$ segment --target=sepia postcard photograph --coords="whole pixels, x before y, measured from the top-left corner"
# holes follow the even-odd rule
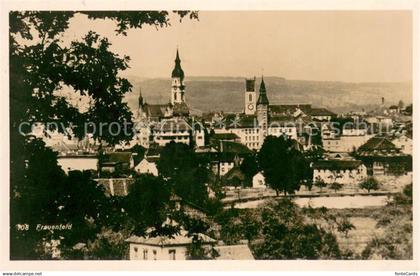
[[[57,2],[42,6],[3,3],[4,40],[2,75],[4,124],[9,131],[3,135],[4,154],[2,196],[2,258],[8,265],[6,271],[16,272],[28,262],[44,265],[41,271],[65,261],[101,266],[99,262],[119,261],[137,269],[162,269],[181,260],[184,266],[204,264],[200,269],[213,265],[222,270],[227,261],[242,261],[245,268],[264,269],[257,264],[280,264],[292,261],[295,268],[309,261],[314,265],[340,261],[343,266],[374,263],[379,271],[382,263],[403,264],[395,275],[416,276],[419,269],[416,207],[418,196],[414,175],[415,100],[418,36],[418,1],[405,1],[406,6],[391,8],[312,8],[314,3],[298,8],[270,8],[253,2],[236,9],[231,5],[225,9],[195,8],[154,8],[139,4],[106,6],[85,4],[59,6]]]

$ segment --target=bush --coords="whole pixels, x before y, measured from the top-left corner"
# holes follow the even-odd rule
[[[377,180],[373,177],[369,177],[367,180],[361,183],[360,183],[359,187],[362,189],[366,189],[370,194],[370,190],[378,190],[379,188],[379,184]]]
[[[335,182],[331,184],[330,187],[332,189],[336,192],[338,192],[336,191],[342,189],[343,185],[344,184],[342,184]]]

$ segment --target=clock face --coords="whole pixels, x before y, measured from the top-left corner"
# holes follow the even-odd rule
[[[249,104],[248,107],[249,110],[253,110],[254,109],[254,105],[253,104]]]

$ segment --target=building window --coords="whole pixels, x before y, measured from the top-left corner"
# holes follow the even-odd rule
[[[134,255],[137,259],[138,255],[138,248],[136,247],[134,247]]]
[[[173,249],[169,250],[170,261],[171,260],[176,260],[176,250],[174,249]]]
[[[153,259],[156,260],[157,260],[157,251],[155,250],[153,250]]]
[[[252,101],[252,94],[249,94],[249,101]]]
[[[143,251],[143,259],[146,260],[148,259],[148,251],[149,250],[145,249]]]

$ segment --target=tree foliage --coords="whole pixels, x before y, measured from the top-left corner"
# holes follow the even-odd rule
[[[110,132],[109,123],[116,122],[129,127],[132,115],[123,97],[131,91],[132,86],[128,80],[120,76],[121,72],[128,68],[129,57],[117,55],[110,50],[111,45],[108,39],[90,31],[81,38],[66,44],[62,41],[63,35],[69,27],[70,19],[76,14],[84,14],[93,20],[98,18],[111,20],[117,24],[116,33],[126,35],[129,28],[140,28],[146,25],[161,27],[170,25],[169,12],[165,11],[118,12],[112,11],[95,12],[53,11],[11,11],[9,15],[10,137],[11,144],[10,151],[11,183],[10,195],[11,217],[11,259],[33,259],[41,256],[37,250],[44,241],[55,238],[57,234],[33,231],[33,224],[50,224],[70,221],[77,227],[70,236],[65,237],[64,242],[90,238],[106,219],[111,220],[112,227],[124,216],[119,213],[108,212],[105,216],[102,211],[112,207],[103,202],[103,196],[86,173],[78,172],[66,176],[57,164],[56,154],[47,148],[41,140],[32,138],[27,139],[19,133],[21,123],[55,123],[51,130],[64,132],[70,129],[70,133],[81,139],[87,132],[93,133],[94,137],[111,145],[132,139],[130,130],[114,134]],[[84,109],[71,102],[64,92],[89,99],[89,105]],[[197,19],[197,12],[176,11],[180,19],[186,16]],[[88,123],[108,125],[102,129],[83,128]],[[30,225],[29,232],[15,229],[18,225]],[[30,127],[26,127],[26,132],[30,132]]]
[[[166,219],[170,211],[169,207],[170,192],[166,182],[162,178],[147,174],[138,176],[130,187],[129,192],[124,201],[125,210],[130,218],[134,227],[133,233],[139,235],[143,235],[148,227],[154,227],[159,230],[163,223]]]
[[[378,190],[379,188],[379,184],[377,180],[373,177],[369,177],[359,185],[361,189],[365,189],[369,192],[368,193],[372,190]]]
[[[157,163],[159,174],[170,183],[173,192],[181,197],[202,207],[208,198],[206,183],[207,183],[209,176],[209,171],[206,166],[207,165],[201,163],[191,148],[187,144],[171,142],[163,148]]]
[[[332,259],[340,257],[340,252],[336,238],[333,234],[325,230],[319,225],[311,223],[306,223],[301,210],[293,203],[288,199],[281,199],[281,200],[273,202],[264,207],[261,214],[262,224],[263,242],[255,247],[255,253],[259,259]]]
[[[277,192],[283,192],[284,194],[293,193],[300,188],[300,185],[303,180],[310,178],[310,168],[302,153],[296,148],[295,142],[282,136],[280,137],[268,136],[264,141],[264,143],[258,155],[258,161],[266,180],[266,183]]]
[[[247,155],[242,162],[240,166],[241,171],[243,172],[246,177],[246,182],[252,184],[252,179],[254,175],[258,173],[259,169],[257,161],[255,156],[253,155]]]

